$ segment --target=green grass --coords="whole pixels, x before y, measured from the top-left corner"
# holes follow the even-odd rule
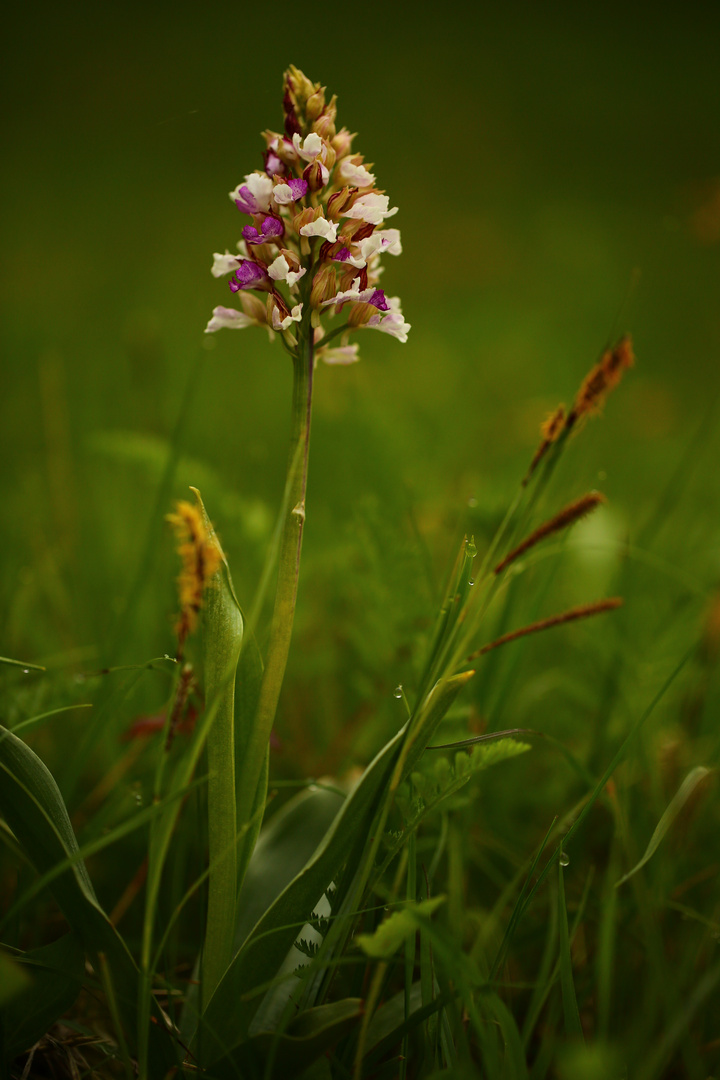
[[[221,835],[208,866],[208,822],[214,797],[204,740],[227,703],[228,675],[221,660],[203,713],[203,664],[212,635],[189,639],[198,721],[165,751],[161,727],[139,735],[133,726],[165,711],[178,685],[174,632],[176,556],[162,517],[196,485],[222,540],[255,649],[242,652],[234,715],[252,716],[269,639],[276,521],[282,506],[292,376],[287,356],[251,331],[203,346],[199,331],[219,296],[207,254],[235,235],[224,191],[257,162],[256,127],[276,121],[276,73],[252,56],[238,78],[231,133],[206,25],[180,12],[166,50],[153,53],[149,23],[134,43],[80,26],[74,49],[79,80],[52,97],[52,21],[19,38],[8,251],[14,268],[2,341],[7,360],[0,445],[14,472],[3,501],[3,625],[0,672],[0,780],[0,1076],[21,1077],[32,1048],[39,1077],[70,1054],[82,1076],[162,1076],[191,1049],[209,1077],[299,1075],[313,1078],[707,1078],[720,1070],[715,1003],[720,975],[717,841],[718,685],[717,246],[697,232],[697,208],[709,203],[716,118],[702,25],[625,20],[623,28],[528,16],[527,41],[503,15],[458,30],[417,17],[401,39],[401,14],[391,13],[372,79],[395,119],[393,136],[342,65],[317,58],[309,28],[299,29],[296,58],[338,92],[399,206],[406,255],[386,270],[414,328],[407,346],[366,334],[359,366],[318,370],[301,578],[293,640],[274,727],[264,825],[238,899],[234,946],[226,923],[203,957],[216,866],[227,867]],[[499,554],[584,491],[599,487],[609,500],[584,522],[539,544],[497,581],[480,572],[532,456],[546,412],[571,396],[612,333],[632,327],[639,359],[603,411],[548,459],[517,508]],[[456,678],[468,653],[512,630],[604,596],[623,596],[622,609],[516,640],[479,658],[469,682]],[[123,66],[143,53],[137,95],[81,104],[95,55]],[[457,233],[438,180],[461,148],[471,194]],[[262,811],[246,791],[236,832],[242,869]],[[235,957],[211,1003],[197,984],[204,962],[222,970]],[[63,214],[51,215],[36,186],[47,159]],[[510,740],[424,752],[503,729],[530,729]],[[178,105],[166,91],[181,56],[192,56]],[[31,54],[45,106],[21,92]],[[436,32],[435,80],[424,80],[427,33]],[[52,289],[30,256],[53,251]],[[616,314],[636,264],[643,274],[618,321]],[[233,35],[218,46],[229,66]]]

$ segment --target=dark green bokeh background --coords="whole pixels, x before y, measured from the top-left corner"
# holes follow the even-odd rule
[[[280,125],[281,75],[291,61],[339,95],[339,113],[399,210],[405,254],[387,265],[385,287],[401,296],[412,331],[406,346],[380,334],[361,334],[362,363],[350,369],[320,370],[314,423],[306,563],[298,633],[325,647],[357,621],[377,630],[378,669],[403,646],[418,611],[432,615],[432,596],[402,554],[411,513],[436,576],[452,552],[463,509],[474,498],[478,531],[507,503],[537,441],[538,423],[559,400],[567,401],[609,338],[632,330],[640,364],[574,448],[562,482],[570,495],[600,484],[612,500],[602,527],[610,538],[629,534],[652,512],[717,392],[720,342],[720,164],[718,160],[717,9],[688,6],[674,10],[580,5],[381,6],[83,5],[17,7],[6,25],[2,293],[3,627],[1,652],[30,659],[82,648],[107,660],[138,659],[172,649],[173,563],[169,539],[158,534],[158,559],[127,639],[108,656],[107,636],[134,575],[146,535],[163,455],[191,365],[203,346],[210,344],[181,445],[193,463],[181,466],[173,494],[197,481],[215,517],[245,599],[251,592],[283,483],[291,377],[286,355],[257,331],[201,335],[213,306],[229,302],[225,284],[210,277],[211,252],[235,247],[243,223],[226,194],[260,160],[260,130]],[[717,573],[718,445],[710,422],[683,478],[684,494],[666,533],[664,555],[711,583]],[[363,590],[374,561],[383,567],[377,594]],[[322,669],[322,648],[303,655]],[[396,626],[382,613],[397,607]]]

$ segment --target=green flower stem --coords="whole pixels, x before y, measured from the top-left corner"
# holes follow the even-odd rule
[[[289,455],[286,510],[280,540],[276,594],[269,641],[255,720],[250,731],[245,755],[237,785],[238,824],[242,825],[250,819],[284,677],[292,632],[298,585],[301,551],[304,528],[312,400],[314,352],[312,327],[308,318],[301,323],[297,350],[293,358],[294,370],[291,437]]]

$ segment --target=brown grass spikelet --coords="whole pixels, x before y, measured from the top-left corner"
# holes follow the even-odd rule
[[[541,441],[536,451],[526,475],[522,482],[525,487],[538,465],[552,444],[557,441],[565,426],[566,417],[564,404],[560,404],[543,422],[540,427]]]
[[[565,408],[564,404],[560,404],[546,419],[541,425],[541,434],[545,442],[551,443],[556,441],[560,434],[564,426],[565,416]]]
[[[186,637],[195,629],[199,612],[202,606],[203,592],[212,577],[217,573],[222,561],[222,552],[213,534],[209,532],[199,508],[187,501],[176,501],[174,512],[167,515],[166,519],[172,526],[178,541],[178,551],[182,564],[177,580],[180,610],[175,629],[178,636],[180,654]]]
[[[582,518],[607,501],[603,494],[595,491],[587,494],[567,505],[552,518],[542,524],[521,543],[508,554],[494,569],[494,574],[498,574],[527,551],[546,538],[568,527]]]
[[[588,604],[576,607],[508,633],[483,646],[468,656],[465,662],[471,662],[483,655],[503,645],[523,637],[549,629],[559,625],[583,619],[614,610],[622,606],[624,602],[621,597],[612,597]]]
[[[572,409],[567,418],[566,425],[569,429],[584,416],[599,412],[607,396],[619,383],[625,370],[633,366],[635,359],[630,335],[623,335],[611,349],[606,350],[600,360],[591,370],[583,381],[577,395]]]

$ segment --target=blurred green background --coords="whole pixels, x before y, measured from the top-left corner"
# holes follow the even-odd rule
[[[605,410],[574,442],[557,482],[557,500],[599,485],[610,497],[541,613],[602,594],[612,574],[613,544],[631,540],[649,520],[658,555],[701,595],[717,578],[718,441],[713,423],[720,345],[720,96],[717,92],[718,8],[563,5],[389,5],[381,7],[184,5],[18,5],[5,25],[1,447],[3,466],[2,654],[47,662],[58,674],[173,652],[174,554],[159,515],[194,482],[201,488],[230,558],[242,600],[252,596],[284,478],[291,378],[287,356],[261,332],[201,334],[213,306],[229,302],[225,284],[210,277],[211,252],[234,248],[243,222],[226,193],[261,162],[261,129],[281,125],[281,73],[291,61],[339,95],[339,122],[360,133],[357,142],[399,212],[405,254],[387,263],[385,288],[400,297],[412,331],[406,346],[380,334],[361,334],[362,363],[318,374],[304,568],[290,686],[278,728],[307,768],[344,733],[361,757],[363,718],[412,674],[422,633],[434,614],[445,568],[465,527],[484,539],[506,506],[537,442],[539,421],[561,400],[568,402],[601,349],[620,332],[632,331],[639,363]],[[639,570],[637,621],[656,643],[679,601],[659,571]],[[191,402],[178,431],[182,457],[163,506],[156,505],[158,488],[188,381],[195,370]],[[18,700],[14,676],[6,706],[17,720],[52,697],[51,682]],[[148,685],[130,702],[126,719],[161,705],[165,687]],[[577,638],[591,655],[603,638],[599,627]],[[142,589],[132,592],[153,529]],[[670,484],[672,509],[655,515]],[[118,624],[130,596],[131,616]]]

